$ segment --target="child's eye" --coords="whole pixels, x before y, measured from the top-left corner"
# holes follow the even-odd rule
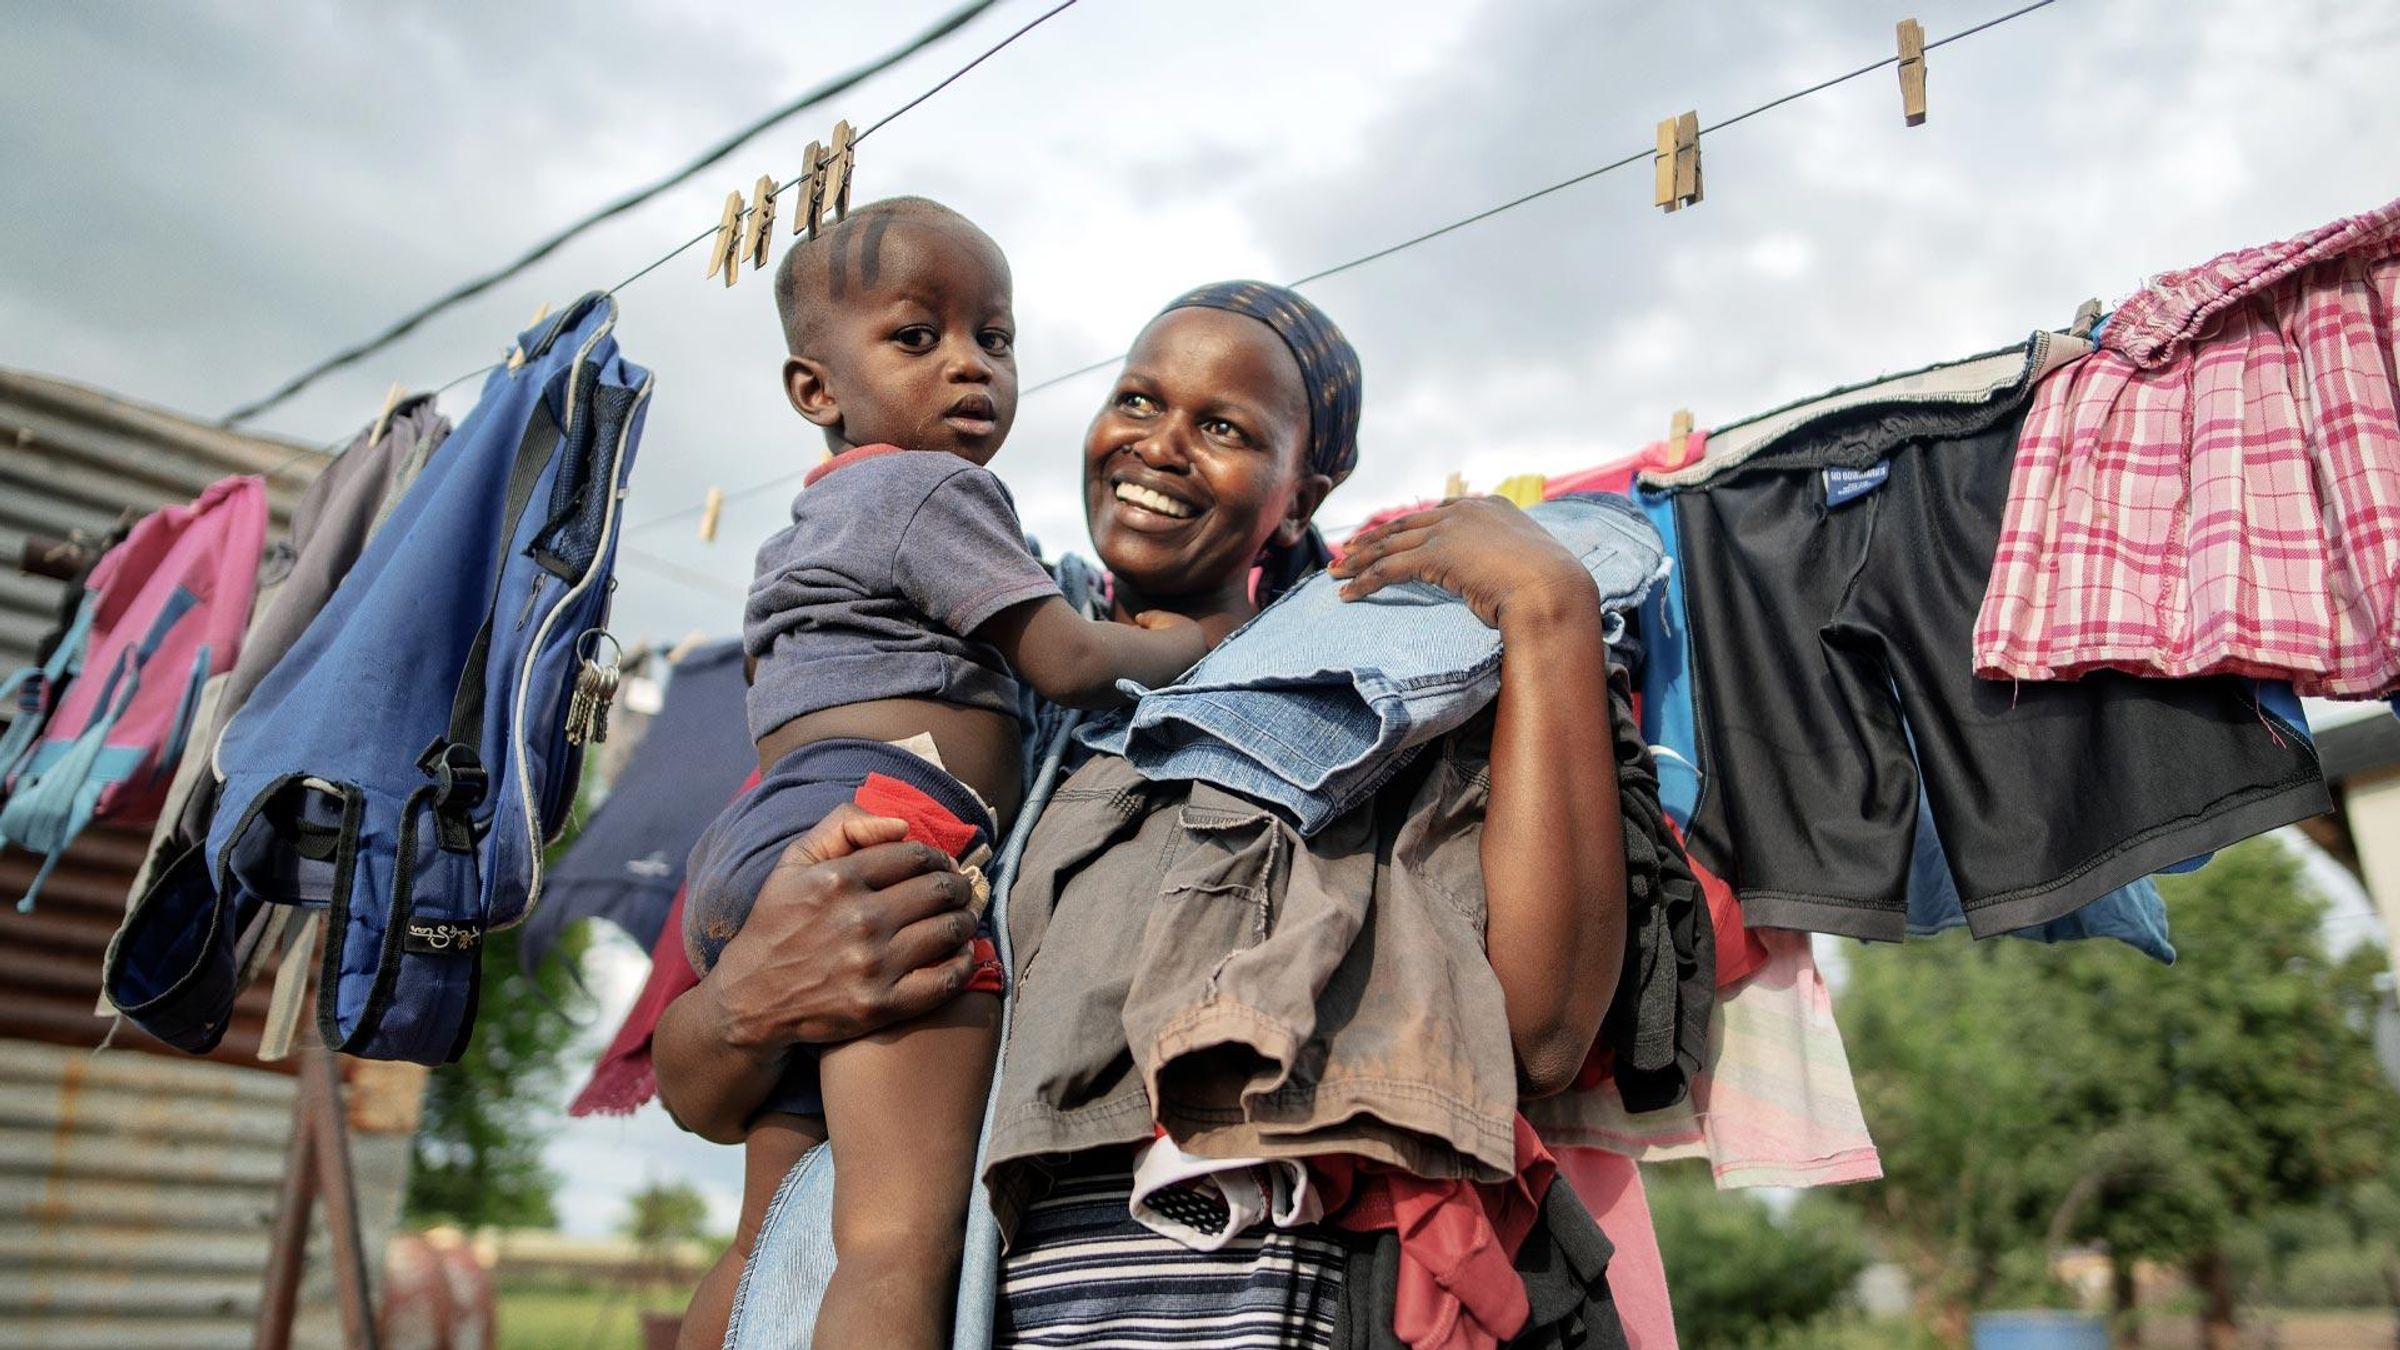
[[[938,335],[932,327],[924,325],[912,325],[893,334],[893,340],[905,349],[916,352],[930,350],[938,344]]]
[[[1006,355],[1013,348],[1013,335],[1004,330],[987,329],[980,336],[981,344],[987,352],[997,355]]]

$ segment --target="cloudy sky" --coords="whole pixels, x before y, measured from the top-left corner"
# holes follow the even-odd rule
[[[1443,483],[1590,465],[1660,436],[1678,406],[1711,426],[1832,386],[2001,345],[2222,249],[2282,237],[2400,195],[2400,6],[2319,0],[2065,0],[1930,56],[1930,123],[1906,129],[1888,69],[1708,137],[1705,203],[1668,216],[1652,208],[1646,162],[1311,287],[1362,350],[1368,390],[1363,467],[1325,508],[1336,525]],[[494,6],[218,2],[12,6],[0,70],[0,178],[11,190],[0,250],[0,364],[70,377],[208,418],[220,415],[812,85],[909,38],[952,3],[696,7],[657,0]],[[1085,0],[872,139],[859,154],[858,193],[934,195],[978,219],[1013,259],[1026,383],[1117,353],[1161,302],[1199,280],[1306,275],[1648,146],[1658,118],[1693,107],[1710,122],[1888,54],[1895,20],[1913,12],[1936,39],[2016,7],[2007,0],[1922,0],[1911,8],[1796,0],[1665,6],[1538,0],[1395,4],[1390,0]],[[753,542],[780,522],[782,493],[737,500],[713,546],[660,516],[807,466],[820,444],[780,398],[778,338],[763,273],[728,291],[702,280],[698,249],[623,294],[623,349],[659,377],[629,507],[633,543],[677,570],[627,559],[616,624],[629,637],[733,628]],[[710,174],[584,236],[537,268],[266,416],[260,429],[324,444],[371,418],[389,381],[432,387],[495,357],[535,306],[610,284],[713,221],[726,190],[797,171],[800,148],[839,117],[872,122],[1050,3],[1012,0],[935,49],[753,143]],[[1028,397],[999,469],[1045,543],[1082,546],[1076,453],[1107,378],[1098,373]],[[736,1182],[728,1158],[672,1141],[657,1115],[568,1136],[570,1224],[605,1228],[636,1149],[663,1174],[698,1166],[723,1204]]]

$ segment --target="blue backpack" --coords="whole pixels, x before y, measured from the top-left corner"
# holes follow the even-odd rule
[[[522,365],[494,369],[476,406],[402,498],[320,613],[225,728],[216,753],[220,801],[205,847],[175,858],[139,899],[109,953],[105,981],[110,1000],[134,1023],[184,1050],[207,1051],[223,1036],[270,904],[323,909],[328,932],[319,973],[318,1027],[328,1047],[356,1056],[443,1064],[463,1053],[473,1024],[484,935],[522,920],[540,894],[543,845],[565,824],[582,757],[565,727],[588,633],[605,625],[622,498],[645,413],[652,377],[617,354],[614,301],[596,293],[521,336]]]

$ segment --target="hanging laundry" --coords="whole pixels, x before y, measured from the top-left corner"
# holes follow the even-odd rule
[[[1563,1148],[1552,1146],[1560,1180],[1565,1182],[1606,1239],[1605,1283],[1621,1325],[1627,1350],[1676,1350],[1678,1343],[1662,1255],[1638,1164],[1623,1155],[1599,1149]],[[1555,1182],[1544,1200],[1554,1202],[1560,1191]],[[1529,1304],[1542,1302],[1529,1281]]]
[[[604,620],[623,490],[646,410],[651,377],[617,352],[614,302],[596,293],[518,339],[527,360],[492,370],[476,408],[412,485],[318,616],[225,728],[217,755],[225,784],[205,852],[168,867],[136,906],[109,955],[105,987],[126,1016],[173,1045],[204,1052],[224,1034],[240,982],[240,945],[268,904],[328,911],[318,1025],[328,1047],[359,1056],[442,1063],[461,1054],[472,1026],[483,934],[517,921],[541,894],[541,847],[565,823],[582,751],[565,727],[584,637]]]
[[[359,556],[373,532],[452,428],[429,393],[401,400],[390,412],[382,437],[369,441],[369,426],[319,472],[293,510],[281,569],[262,581],[237,660],[210,693],[214,708],[206,720],[197,720],[183,758],[208,766],[224,726],[265,676],[295,644]],[[171,796],[132,894],[140,895],[149,876],[175,852],[204,841],[217,798],[214,769],[192,779],[189,792]]]
[[[1129,714],[1096,720],[1084,738],[1090,747],[1127,758],[1146,776],[1209,782],[1280,808],[1310,836],[1367,798],[1418,746],[1459,725],[1490,702],[1499,689],[1499,636],[1453,595],[1423,581],[1395,585],[1357,602],[1343,601],[1335,578],[1322,573],[1285,594],[1171,686],[1143,692]],[[1576,554],[1595,578],[1612,634],[1664,572],[1654,532],[1629,504],[1602,498],[1577,498],[1537,506],[1529,512]]]
[[[746,731],[744,657],[738,638],[695,649],[673,666],[660,711],[611,793],[592,814],[575,841],[550,872],[542,905],[524,926],[519,950],[528,971],[540,963],[572,923],[589,918],[611,922],[648,950],[656,941],[669,906],[682,887],[690,850],[730,796],[731,787],[756,768],[757,753]]]
[[[268,513],[264,482],[249,476],[220,479],[190,504],[155,511],[98,561],[87,578],[77,617],[43,666],[19,672],[6,689],[20,700],[18,714],[0,741],[0,844],[28,850],[44,860],[18,906],[28,910],[67,846],[94,820],[147,825],[159,814],[204,684],[234,663],[250,616]],[[78,667],[82,676],[64,685],[66,673]]]
[[[1773,415],[1730,446],[1720,429],[1707,462],[1642,482],[1673,494],[1690,613],[1704,785],[1688,841],[1695,857],[1733,883],[1750,922],[1890,941],[1904,936],[1919,783],[1937,814],[1970,929],[1982,937],[2047,922],[2180,860],[2325,810],[2329,801],[2308,742],[2261,713],[2241,680],[2137,681],[2114,675],[2069,685],[1980,682],[1967,671],[1973,623],[1998,537],[2018,431],[2039,378],[2087,350],[2076,340],[2038,333],[2029,345],[1851,390]]]
[[[2034,399],[2018,450],[1995,562],[1973,634],[1973,668],[1992,679],[2068,680],[2099,669],[2176,678],[2229,672],[2291,681],[2301,694],[2366,699],[2400,691],[2400,391],[2394,375],[2400,320],[2400,201],[2277,244],[2240,250],[2160,278],[2113,313],[2092,356],[2051,376]]]
[[[1822,1186],[1869,1181],[1882,1176],[1878,1152],[1866,1125],[1827,986],[1814,961],[1807,933],[1768,929],[1756,932],[1769,958],[1749,979],[1720,993],[1707,1059],[1688,1100],[1663,1110],[1636,1114],[1625,1109],[1611,1081],[1581,1081],[1573,1091],[1525,1103],[1525,1114],[1554,1149],[1599,1148],[1645,1162],[1706,1157],[1720,1188]]]

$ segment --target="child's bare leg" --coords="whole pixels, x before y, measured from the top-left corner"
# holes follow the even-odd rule
[[[718,1350],[723,1344],[738,1283],[773,1197],[793,1167],[826,1136],[823,1118],[765,1111],[750,1126],[744,1143],[745,1175],[741,1214],[733,1241],[699,1283],[683,1317],[677,1341],[678,1350]]]
[[[827,1048],[820,1060],[821,1083],[836,1160],[834,1218],[837,1266],[820,1307],[815,1345],[946,1348],[956,1295],[964,1218],[972,1184],[974,1155],[996,1049],[999,1000],[991,994],[968,993],[928,1016],[881,1033]]]

